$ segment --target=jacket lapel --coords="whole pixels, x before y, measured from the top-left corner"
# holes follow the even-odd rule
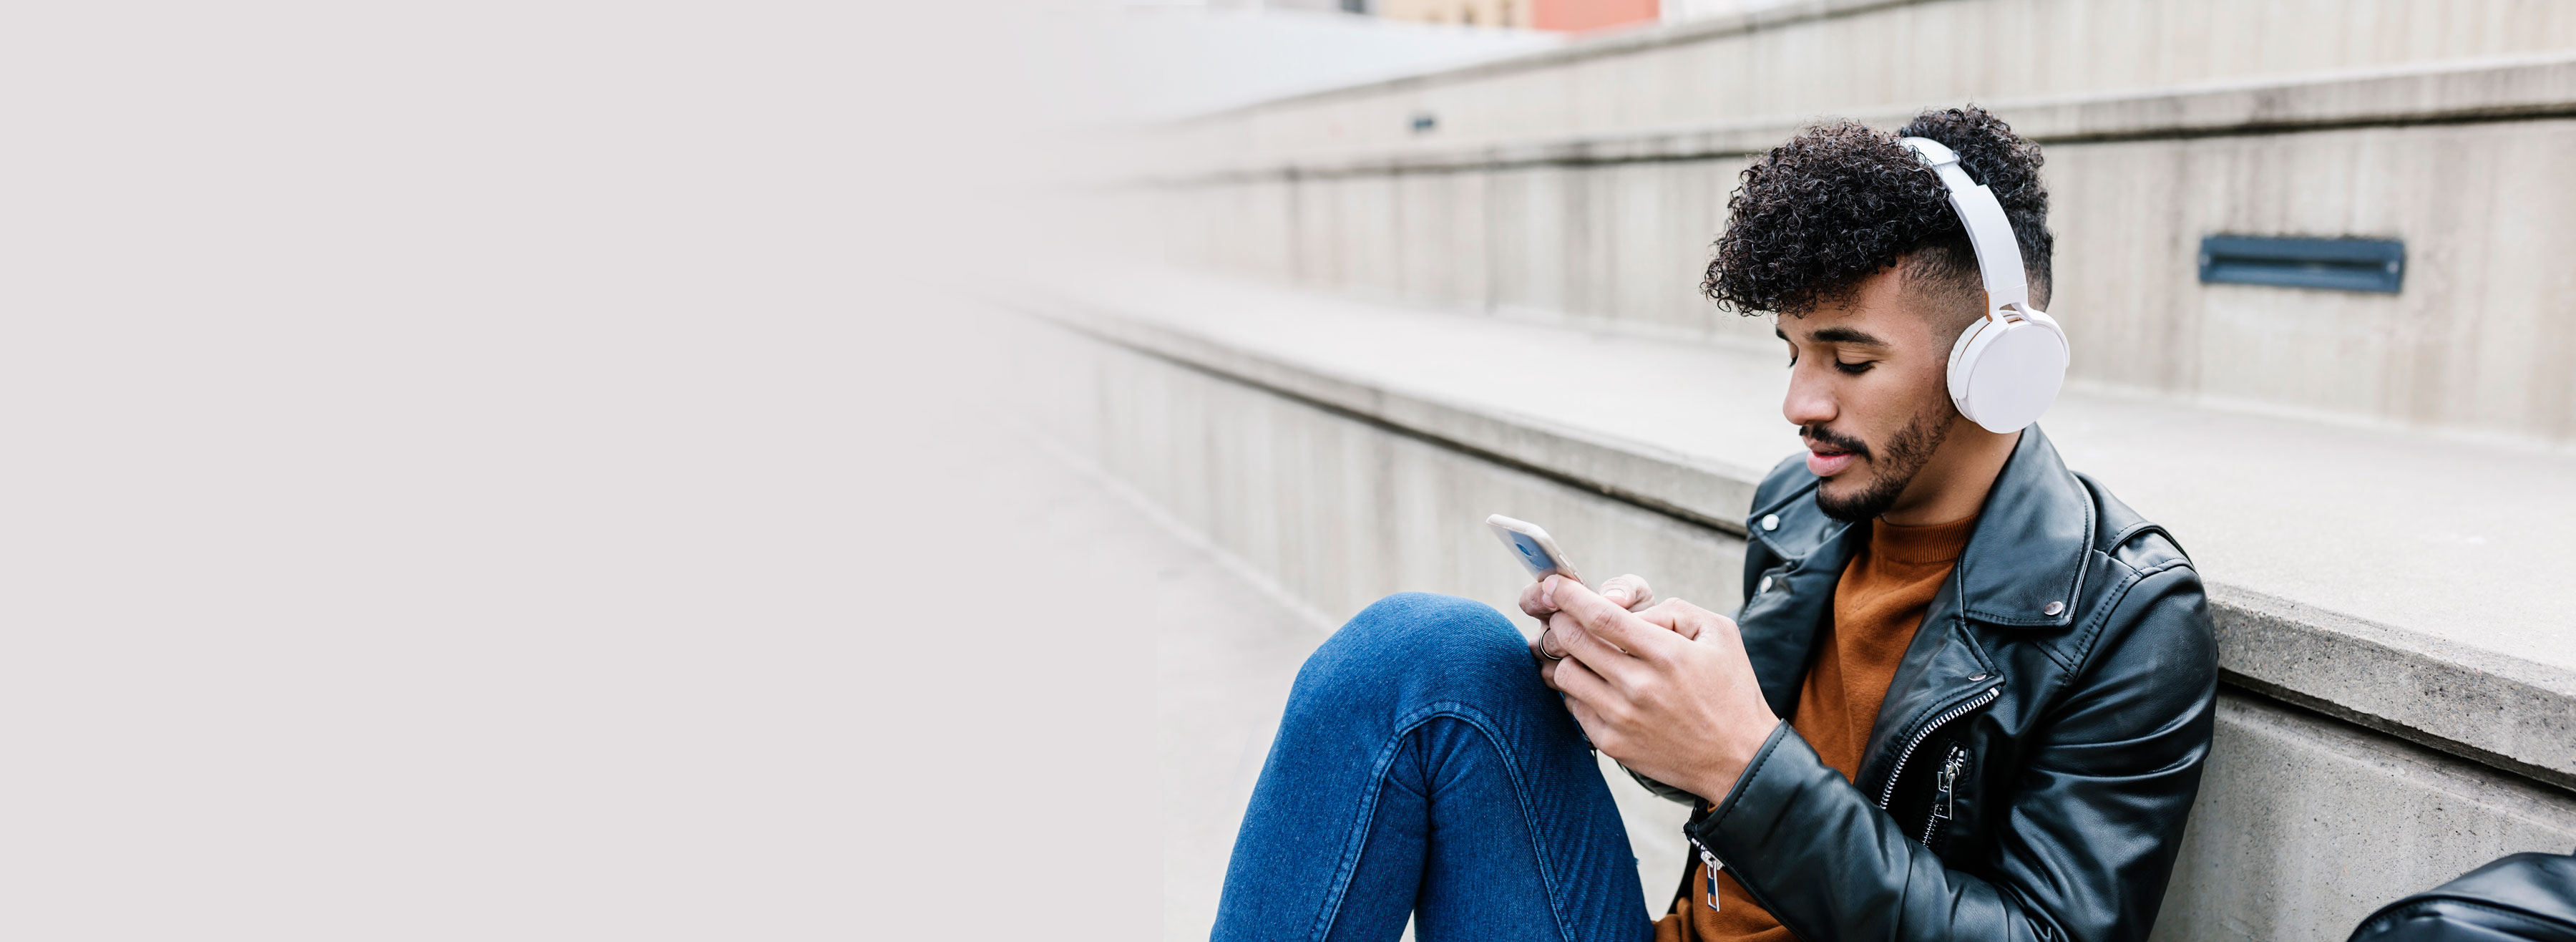
[[[1960,575],[1955,569],[1935,598],[1893,676],[1854,777],[1855,784],[1887,781],[1912,734],[1926,725],[1942,711],[2002,682],[1995,667],[1965,628],[1965,616],[1961,606]],[[1871,790],[1870,798],[1881,799],[1881,791]]]
[[[2056,628],[2071,624],[2089,562],[2095,518],[2090,494],[2065,466],[2039,427],[2027,427],[1987,496],[1962,557],[1934,599],[1895,673],[1863,754],[1856,783],[1876,783],[1871,797],[1881,799],[1914,737],[1944,711],[2006,681],[1968,628],[1970,621],[2009,628]]]
[[[2096,520],[2091,495],[2066,467],[2043,433],[2035,425],[2028,427],[1988,495],[1976,527],[1956,569],[1963,615],[1980,622],[2008,627],[2064,627],[2071,624],[2089,564]]]
[[[1849,544],[1850,525],[1823,515],[1813,502],[1815,478],[1769,506],[1756,508],[1746,532],[1778,561],[1751,580],[1754,589],[1736,618],[1748,655],[1772,712],[1790,718],[1820,629],[1831,622],[1833,590],[1856,547]],[[1776,516],[1777,526],[1765,529],[1760,523]]]

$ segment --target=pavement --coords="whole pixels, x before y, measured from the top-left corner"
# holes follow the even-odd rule
[[[1005,418],[976,436],[974,473],[987,478],[983,491],[1020,506],[1013,542],[1092,558],[1132,592],[1121,624],[1103,630],[1151,642],[1154,823],[1160,834],[1160,937],[1171,942],[1206,940],[1213,925],[1236,832],[1263,765],[1296,671],[1334,626],[1327,616],[1290,599],[1276,585],[1220,552],[1079,456],[1047,445],[1041,430],[1020,428]]]
[[[1326,636],[1322,626],[1259,587],[1207,551],[1158,526],[1156,533],[1133,532],[1129,541],[1136,559],[1153,564],[1158,590],[1154,605],[1156,754],[1163,826],[1163,938],[1176,942],[1209,938],[1234,838],[1275,733],[1288,690],[1302,661]]]
[[[1110,683],[1150,681],[1151,772],[1088,755],[1078,770],[1133,787],[1141,777],[1153,798],[1150,822],[1159,839],[1160,868],[1114,875],[1135,886],[1151,886],[1151,874],[1160,878],[1160,938],[1195,942],[1209,938],[1236,832],[1265,759],[1292,681],[1304,658],[1328,636],[1329,624],[1176,525],[1149,504],[1069,453],[1047,447],[1041,433],[1000,420],[947,442],[973,456],[954,469],[977,480],[976,491],[1006,505],[980,513],[1009,518],[1008,540],[1051,558],[1083,561],[1056,575],[1121,598],[1118,619],[1086,622],[1063,630],[1092,634],[1093,643],[1073,646],[1084,652],[1150,642],[1151,665],[1129,661],[1107,668]],[[1140,703],[1021,697],[1022,709],[1098,714],[1095,723],[1127,723]],[[1048,780],[1050,769],[1034,763],[1018,772]]]
[[[1152,638],[1154,784],[1161,833],[1162,939],[1195,941],[1209,938],[1235,836],[1275,733],[1290,686],[1303,660],[1327,637],[1330,625],[1188,533],[1134,494],[1067,453],[1049,450],[1041,459],[1055,489],[1053,512],[1041,523],[1050,539],[1061,539],[1150,574],[1151,590],[1141,595],[1129,630]]]

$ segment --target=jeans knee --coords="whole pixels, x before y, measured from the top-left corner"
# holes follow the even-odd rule
[[[1347,623],[1309,658],[1298,679],[1300,688],[1312,683],[1359,690],[1401,691],[1416,697],[1469,697],[1536,680],[1536,668],[1524,637],[1500,612],[1479,602],[1451,596],[1422,593],[1399,593],[1374,602]]]
[[[1452,659],[1464,654],[1487,654],[1506,649],[1525,654],[1526,641],[1501,613],[1482,603],[1454,596],[1416,592],[1388,595],[1364,609],[1337,631],[1332,642],[1398,656],[1440,654]]]

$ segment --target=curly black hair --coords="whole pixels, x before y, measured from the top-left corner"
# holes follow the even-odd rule
[[[1977,291],[1982,285],[1963,223],[1949,205],[1942,185],[1898,138],[1927,137],[1953,149],[1970,178],[1991,188],[2015,230],[2035,303],[2044,308],[2049,294],[2052,237],[2046,226],[2048,195],[2037,174],[2043,161],[2039,149],[1985,109],[1972,106],[1923,112],[1893,135],[1844,120],[1811,125],[1746,169],[1729,201],[1730,223],[1718,241],[1701,290],[1722,307],[1746,314],[1769,312],[1798,316],[1847,297],[1864,279],[1903,261],[1910,276],[1925,276],[1941,287]]]

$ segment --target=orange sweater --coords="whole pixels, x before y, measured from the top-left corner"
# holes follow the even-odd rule
[[[1837,583],[1832,622],[1819,639],[1820,649],[1803,683],[1791,724],[1826,763],[1852,778],[1895,671],[1940,586],[1964,550],[1976,520],[1974,516],[1949,523],[1910,527],[1872,521],[1866,544],[1853,557]],[[1795,937],[1747,895],[1729,871],[1721,871],[1717,881],[1721,907],[1711,911],[1700,892],[1686,893],[1656,925],[1656,942],[1788,942]],[[1693,863],[1692,888],[1703,885],[1705,864]]]

